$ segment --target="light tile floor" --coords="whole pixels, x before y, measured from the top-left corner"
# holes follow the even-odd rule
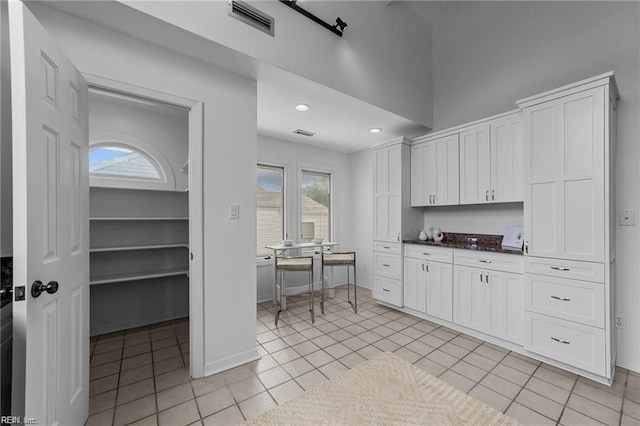
[[[238,424],[325,382],[335,376],[366,361],[382,351],[390,351],[474,397],[527,425],[640,425],[640,374],[618,368],[613,386],[608,387],[446,328],[376,304],[368,290],[358,289],[358,315],[346,302],[346,289],[336,289],[336,297],[327,302],[325,315],[321,315],[316,305],[316,323],[311,325],[306,296],[289,297],[289,308],[281,317],[278,327],[274,326],[274,308],[269,302],[257,305],[257,338],[260,360],[203,379],[191,380],[188,373],[189,351],[188,318],[91,338],[90,425],[191,425]]]

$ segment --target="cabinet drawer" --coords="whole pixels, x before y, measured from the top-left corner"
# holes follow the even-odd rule
[[[525,309],[529,311],[552,316],[604,329],[605,321],[605,297],[603,284],[584,281],[573,280],[530,274],[526,274],[525,279]]]
[[[453,250],[448,248],[436,247],[426,245],[410,244],[404,244],[404,254],[406,257],[417,258],[417,259],[447,263],[452,263],[453,259]]]
[[[545,356],[570,365],[602,376],[606,376],[605,334],[604,330],[529,312],[525,312],[525,339],[524,346],[526,350]]]
[[[401,279],[402,275],[402,257],[399,255],[374,252],[374,274],[385,276],[389,278]]]
[[[402,249],[402,245],[398,243],[394,243],[382,242],[377,241],[375,242],[374,243],[374,251],[379,252],[398,254],[401,254]]]
[[[374,274],[373,296],[375,299],[389,303],[399,307],[403,307],[402,286],[401,281],[396,279],[392,279]]]
[[[518,273],[522,274],[524,270],[523,265],[523,256],[514,254],[505,254],[489,252],[476,252],[469,250],[456,250],[454,253],[454,263],[457,265],[476,267],[489,270],[494,270],[506,272]]]
[[[563,278],[575,279],[601,283],[604,282],[604,264],[599,263],[565,260],[544,258],[540,258],[525,256],[525,272]]]

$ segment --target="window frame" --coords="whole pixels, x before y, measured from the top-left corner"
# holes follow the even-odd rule
[[[335,231],[335,213],[336,207],[334,185],[336,174],[335,170],[329,169],[323,166],[306,164],[299,164],[298,170],[297,201],[297,216],[296,223],[297,235],[300,240],[302,237],[302,221],[303,217],[302,206],[302,191],[303,175],[305,174],[327,175],[329,179],[329,228],[328,237],[329,241],[334,241]]]
[[[152,163],[160,174],[161,180],[130,176],[122,176],[93,174],[89,173],[90,186],[97,187],[108,187],[142,189],[169,190],[176,190],[176,185],[175,176],[173,168],[167,159],[155,148],[150,144],[132,135],[116,132],[103,132],[90,134],[90,142],[87,154],[87,164],[89,164],[89,156],[92,149],[108,146],[123,148],[138,152]]]
[[[287,169],[286,165],[266,162],[258,162],[256,165],[256,170],[261,167],[265,168],[278,169],[282,170],[282,233],[281,240],[288,238],[288,216],[287,212],[288,208],[287,183]],[[256,259],[271,259],[273,252],[266,255],[259,255],[256,252]],[[257,217],[257,203],[256,206],[256,243],[258,238]],[[276,245],[278,242],[274,242]]]

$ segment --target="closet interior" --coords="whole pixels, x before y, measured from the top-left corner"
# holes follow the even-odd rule
[[[99,89],[91,89],[89,100],[89,120],[90,140],[89,159],[90,191],[90,334],[96,335],[189,316],[189,227],[187,162],[188,158],[188,110],[159,102]]]

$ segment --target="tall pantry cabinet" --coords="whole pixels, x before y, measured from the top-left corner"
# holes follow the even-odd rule
[[[525,221],[525,316],[524,345],[526,350],[564,363],[584,371],[584,375],[597,376],[611,380],[615,366],[614,294],[615,242],[614,164],[615,158],[615,117],[618,94],[613,73],[609,73],[518,101],[524,120],[525,196],[524,207]]]
[[[416,238],[424,225],[422,212],[411,208],[410,176],[410,147],[406,138],[400,138],[372,147],[373,164],[374,198],[373,224],[374,228],[373,279],[373,296],[377,299],[398,306],[403,306],[402,272],[402,239]]]

